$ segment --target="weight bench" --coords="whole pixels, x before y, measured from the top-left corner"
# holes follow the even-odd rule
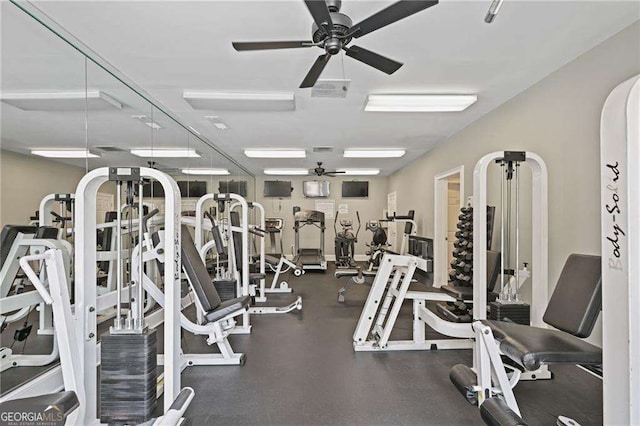
[[[348,289],[352,286],[356,284],[365,284],[365,277],[375,277],[378,271],[361,270],[363,268],[359,267],[355,269],[344,269],[336,270],[334,275],[337,280],[344,277],[351,277],[348,281],[338,292],[338,302],[343,303],[345,302],[345,295]]]
[[[578,364],[590,366],[602,365],[602,349],[580,339],[590,336],[601,308],[601,258],[597,256],[571,254],[567,260],[543,317],[544,322],[557,329],[541,328],[507,322],[484,320],[473,322],[473,328],[476,335],[475,359],[477,363],[474,370],[463,364],[455,365],[450,371],[450,379],[456,387],[471,404],[480,406],[482,418],[488,425],[525,425],[512,389],[517,383],[521,371],[535,371],[542,365],[565,364]],[[505,356],[519,368],[504,364],[501,356]],[[506,368],[514,372],[509,379]]]
[[[188,281],[195,295],[195,303],[199,313],[203,319],[202,323],[193,323],[181,312],[180,320],[182,328],[194,334],[208,336],[207,345],[217,344],[221,354],[184,354],[183,359],[190,365],[243,365],[247,357],[243,354],[234,353],[228,340],[228,336],[236,325],[233,318],[246,312],[249,307],[251,299],[249,295],[235,298],[222,302],[210,277],[205,264],[198,252],[187,226],[183,224],[181,228],[181,254],[182,266]],[[164,231],[160,231],[153,234],[153,249],[142,254],[145,262],[156,260],[163,262],[162,256]],[[158,287],[147,275],[143,274],[144,290],[164,308],[164,294]],[[136,252],[141,246],[137,246],[132,256],[134,260],[133,267],[137,271],[138,256]]]

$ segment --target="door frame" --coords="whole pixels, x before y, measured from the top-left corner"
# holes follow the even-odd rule
[[[460,208],[464,207],[466,201],[464,186],[464,166],[461,165],[438,174],[434,176],[434,276],[433,285],[437,287],[448,284],[447,251],[448,185],[448,178],[459,174],[460,178]]]

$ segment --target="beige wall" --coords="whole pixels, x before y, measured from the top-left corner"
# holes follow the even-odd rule
[[[549,234],[550,288],[554,285],[568,255],[573,252],[600,254],[599,173],[599,141],[600,115],[605,99],[616,85],[640,72],[640,23],[636,23],[553,73],[500,107],[453,136],[426,155],[392,175],[389,182],[389,191],[398,191],[398,209],[416,208],[418,222],[423,235],[433,237],[434,211],[433,207],[434,175],[460,165],[465,166],[465,191],[467,196],[472,194],[472,177],[474,165],[481,156],[492,151],[509,150],[526,150],[539,154],[547,163],[549,176]],[[499,196],[499,187],[495,179],[489,190]],[[600,340],[600,331],[596,330],[593,337],[596,342]],[[418,207],[415,200],[422,200]],[[525,257],[530,252],[525,248]]]
[[[356,248],[356,255],[364,255],[367,248],[364,244],[371,242],[372,232],[364,230],[367,220],[380,219],[387,204],[387,177],[368,177],[364,176],[344,178],[337,177],[331,178],[320,178],[316,180],[328,180],[330,184],[330,195],[329,199],[334,200],[336,211],[339,204],[347,204],[349,213],[343,218],[351,218],[357,230],[356,211],[359,211],[362,224]],[[293,220],[292,208],[298,205],[303,210],[313,210],[315,206],[315,200],[325,200],[321,199],[305,198],[302,191],[302,182],[315,179],[309,176],[301,177],[270,177],[262,176],[256,178],[256,187],[257,201],[264,206],[267,217],[280,217],[284,219],[283,244],[285,254],[291,254],[294,241]],[[294,190],[291,198],[263,198],[264,180],[291,180]],[[342,181],[347,180],[369,181],[369,198],[341,198]],[[319,232],[318,228],[306,227],[301,231],[301,246],[310,248],[318,246]],[[325,250],[327,257],[334,258],[334,238],[333,219],[326,219]],[[339,219],[344,216],[340,214]],[[339,231],[341,226],[337,225]]]
[[[70,193],[74,192],[79,181],[85,173],[84,169],[37,157],[1,150],[0,155],[0,225],[11,224],[27,224],[30,218],[39,207],[40,202],[45,195],[53,193]]]

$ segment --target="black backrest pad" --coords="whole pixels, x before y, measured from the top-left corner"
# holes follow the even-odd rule
[[[5,225],[0,233],[0,269],[4,264],[18,233],[29,234],[36,234],[37,228],[32,226],[10,225]]]
[[[406,222],[405,224],[404,233],[407,234],[411,234],[412,230],[412,223],[410,222]],[[411,219],[414,219],[415,213],[415,211],[410,209],[407,216]]]
[[[601,307],[601,260],[599,256],[571,254],[567,260],[562,271],[543,317],[546,323],[556,328],[582,338],[590,335],[600,311]]]
[[[54,227],[50,227],[42,226],[38,228],[34,238],[39,239],[50,239],[55,240],[58,236],[59,228]]]
[[[212,231],[213,237],[215,244],[216,251],[220,256],[224,256],[228,255],[227,248],[224,244],[223,241],[220,229],[215,223],[212,226]]]
[[[213,284],[206,267],[200,256],[187,226],[183,224],[181,227],[181,258],[183,268],[199,300],[204,311],[208,312],[212,311],[221,304],[221,300]]]
[[[500,271],[501,259],[500,252],[497,251],[487,250],[486,254],[487,258],[487,291],[492,292],[495,288]]]
[[[235,256],[236,268],[240,272],[242,268],[242,233],[234,231],[232,234],[234,246],[234,252]],[[241,227],[239,212],[235,211],[229,212],[230,218],[230,222],[233,227]]]

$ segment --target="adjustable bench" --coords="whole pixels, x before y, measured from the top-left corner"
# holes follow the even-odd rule
[[[567,260],[543,317],[544,322],[556,328],[557,330],[498,321],[483,320],[472,323],[476,336],[476,353],[474,357],[478,363],[474,370],[463,364],[455,365],[450,371],[450,380],[469,402],[480,406],[483,420],[490,425],[524,425],[512,388],[516,383],[521,371],[503,363],[501,355],[505,356],[524,371],[534,371],[542,365],[563,364],[580,364],[590,366],[602,365],[602,349],[580,339],[590,336],[601,308],[601,258],[597,256],[571,254]],[[505,368],[512,370],[515,376],[509,379]]]
[[[195,303],[204,323],[194,323],[181,313],[180,320],[182,328],[194,334],[208,336],[206,343],[210,345],[217,344],[221,354],[184,354],[182,358],[187,365],[243,365],[247,357],[243,354],[234,353],[228,340],[228,336],[236,325],[233,318],[246,312],[250,304],[250,295],[243,296],[224,301],[221,300],[210,277],[204,262],[200,256],[187,226],[183,224],[181,228],[181,256],[182,266],[188,281],[195,295]],[[164,261],[162,255],[164,231],[159,231],[152,235],[153,249],[142,254],[145,262],[154,261]],[[164,309],[164,294],[158,287],[147,275],[143,274],[144,290]],[[138,257],[136,252],[140,246],[137,246],[132,256],[134,271],[138,268]]]

